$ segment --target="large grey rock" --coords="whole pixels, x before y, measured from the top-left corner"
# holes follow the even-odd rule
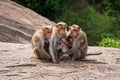
[[[22,43],[26,43],[30,42],[31,37],[35,31],[35,30],[39,28],[43,25],[52,25],[55,23],[51,21],[46,18],[41,16],[42,15],[39,15],[33,11],[20,5],[19,5],[16,3],[9,0],[0,0],[0,41],[5,42],[9,42]]]

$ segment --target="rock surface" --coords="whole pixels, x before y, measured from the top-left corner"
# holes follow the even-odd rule
[[[23,44],[5,43],[0,43],[0,80],[120,80],[120,49],[113,48],[95,47],[89,47],[88,53],[96,52],[100,52],[101,50],[102,54],[101,55],[93,56],[88,56],[86,57],[87,61],[80,61],[62,60],[59,64],[55,64],[41,61],[35,58],[34,54],[32,52],[31,46],[28,44]]]
[[[18,3],[15,3],[9,0],[0,0],[0,41],[5,42],[23,43],[29,43],[31,39],[31,37],[37,28],[39,28],[43,25],[53,25],[54,23],[46,18],[41,16],[29,9],[17,4]]]

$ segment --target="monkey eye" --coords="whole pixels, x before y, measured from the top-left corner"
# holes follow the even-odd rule
[[[59,25],[59,28],[65,28],[67,26],[63,25]]]
[[[48,31],[47,33],[52,33],[52,31]]]
[[[73,29],[72,31],[77,32],[80,30]]]
[[[67,29],[63,26],[60,26],[60,29]]]
[[[46,30],[51,31],[53,30],[50,28],[45,27]]]
[[[64,30],[66,29],[64,28],[59,28]]]

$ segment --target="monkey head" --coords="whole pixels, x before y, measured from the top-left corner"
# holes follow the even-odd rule
[[[58,31],[59,34],[65,34],[67,25],[65,24],[67,23],[62,22],[58,22],[56,25],[56,27]]]
[[[73,24],[75,25],[69,26],[69,31],[70,29],[71,36],[76,37],[79,35],[79,31],[80,29],[79,25]]]
[[[45,37],[49,39],[50,38],[51,38],[52,31],[53,27],[51,26],[46,26],[42,27],[42,30]]]
[[[67,38],[64,36],[63,36],[60,41],[61,44],[67,45],[68,43]]]

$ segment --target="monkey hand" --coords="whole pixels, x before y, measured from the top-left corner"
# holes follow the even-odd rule
[[[57,49],[57,50],[61,49],[66,45],[62,44],[58,46]]]
[[[74,50],[72,48],[63,53],[65,54],[69,54],[69,55],[74,53]]]
[[[78,48],[76,47],[74,47],[72,48],[65,53],[69,54],[75,54],[78,50]]]

